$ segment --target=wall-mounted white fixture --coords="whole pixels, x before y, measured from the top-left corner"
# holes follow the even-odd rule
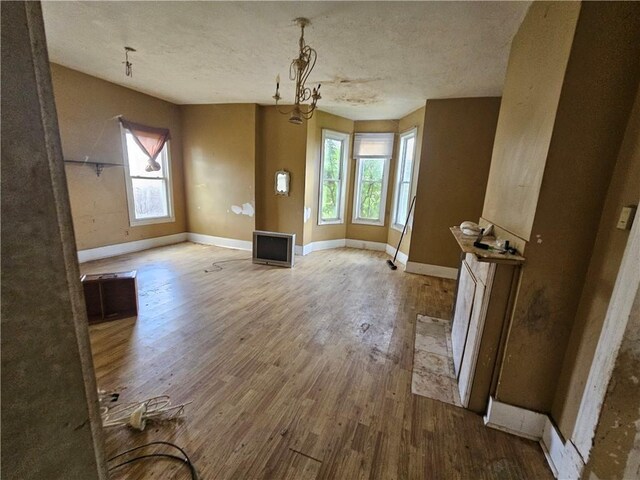
[[[278,195],[289,196],[290,174],[288,171],[284,170],[280,170],[275,173],[275,194]]]

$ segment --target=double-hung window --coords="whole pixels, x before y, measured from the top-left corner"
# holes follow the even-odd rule
[[[345,187],[346,167],[349,145],[349,134],[322,129],[322,140],[320,174],[319,202],[318,225],[343,223],[344,219]]]
[[[170,171],[169,141],[167,139],[154,160],[150,160],[150,156],[141,147],[131,130],[123,126],[121,127],[125,165],[126,188],[129,211],[130,226],[170,222],[174,221],[174,217],[172,201],[172,189]]]
[[[391,157],[393,149],[394,133],[357,133],[354,139],[354,156],[356,160],[356,171],[353,213],[353,223],[376,225],[384,225],[389,167]]]
[[[397,166],[395,185],[394,206],[393,213],[392,226],[397,229],[402,229],[404,228],[410,206],[411,199],[416,141],[416,128],[400,135],[399,150],[399,156]]]

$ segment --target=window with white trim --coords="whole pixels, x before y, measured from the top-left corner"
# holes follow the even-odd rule
[[[397,229],[402,230],[405,225],[407,219],[407,215],[410,207],[412,188],[416,142],[416,128],[400,135],[398,160],[395,183],[394,206],[393,211],[392,226]]]
[[[353,223],[376,225],[384,225],[390,159],[392,154],[394,137],[394,133],[357,133],[354,139],[354,158],[356,158],[356,172],[353,211]]]
[[[140,147],[131,133],[126,128],[122,128],[122,135],[125,165],[126,187],[130,222],[130,226],[170,222],[175,221],[172,202],[172,187],[170,173],[169,141],[166,142],[155,160],[160,165],[160,169],[156,171],[146,168],[149,164],[149,157]]]
[[[320,176],[319,202],[318,225],[343,223],[344,219],[345,187],[346,167],[349,145],[349,134],[322,129],[322,138]]]

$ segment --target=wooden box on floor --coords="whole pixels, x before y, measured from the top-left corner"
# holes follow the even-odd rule
[[[137,300],[137,293],[136,270],[128,272],[109,273],[82,275],[81,280],[83,285],[88,319],[90,324],[136,316],[138,307]]]

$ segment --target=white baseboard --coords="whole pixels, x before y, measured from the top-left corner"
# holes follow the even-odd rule
[[[396,260],[400,263],[406,266],[408,259],[408,258],[407,254],[403,253],[402,251],[398,251],[397,257]],[[395,255],[396,251],[396,247],[394,247],[388,244],[386,244],[386,248],[385,249],[387,254],[393,257]]]
[[[351,239],[346,239],[346,247],[351,248],[368,250],[381,251],[386,251],[386,243],[361,240]]]
[[[176,234],[128,242],[89,249],[82,250],[78,250],[77,254],[79,263],[127,254],[157,247],[179,243],[187,241],[188,237],[187,233]]]
[[[189,242],[197,243],[235,249],[251,251],[253,247],[252,242],[253,241],[241,240],[230,238],[213,236],[202,234],[192,233],[191,232],[186,235]]]
[[[555,478],[563,480],[576,480],[580,478],[584,467],[584,462],[574,444],[569,440],[564,440],[551,420],[547,415],[500,402],[490,397],[488,409],[483,421],[486,426],[539,442]]]
[[[519,407],[500,402],[490,396],[487,412],[484,418],[485,425],[495,429],[501,430],[512,434],[533,440],[541,440],[547,416],[543,414]]]
[[[408,261],[406,265],[405,271],[409,273],[432,276],[456,280],[458,273],[458,269],[449,267],[440,266]]]
[[[540,442],[542,448],[548,463],[557,479],[568,480],[580,479],[585,465],[581,456],[574,444],[569,440],[564,440],[551,420],[547,417]]]

